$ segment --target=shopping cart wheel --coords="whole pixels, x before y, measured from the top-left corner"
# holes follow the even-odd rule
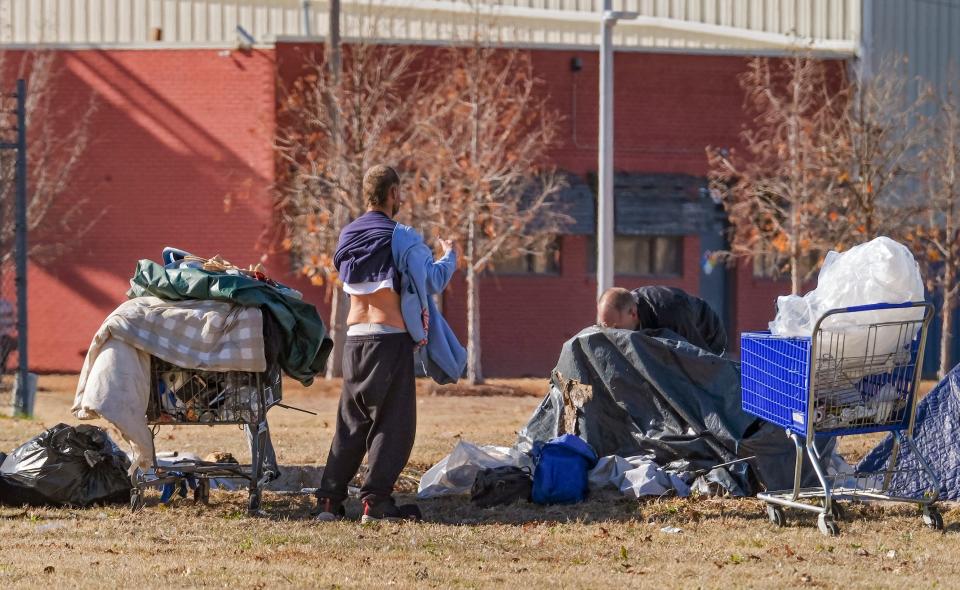
[[[262,516],[263,514],[260,509],[261,505],[261,492],[258,490],[250,492],[248,507],[248,516]]]
[[[840,533],[840,529],[836,522],[833,520],[832,516],[828,516],[825,514],[820,514],[818,518],[818,527],[821,533],[827,536],[838,536]]]
[[[934,506],[925,506],[923,509],[923,521],[926,526],[935,530],[944,530],[944,524],[942,516],[938,509]]]
[[[786,517],[783,508],[777,505],[771,504],[767,504],[766,506],[768,518],[772,523],[779,527],[783,527],[786,526]]]
[[[834,499],[831,502],[831,510],[830,510],[833,521],[842,521],[846,519],[846,512],[844,508],[841,503]]]
[[[210,488],[210,484],[209,479],[201,478],[197,480],[197,485],[194,491],[193,496],[195,503],[207,505],[209,504]]]
[[[131,490],[130,503],[130,508],[133,513],[142,509],[144,505],[144,499],[142,490],[138,488],[134,488]]]

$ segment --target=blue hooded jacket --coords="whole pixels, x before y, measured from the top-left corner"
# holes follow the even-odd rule
[[[421,345],[417,352],[417,359],[423,367],[426,374],[439,384],[454,383],[463,375],[467,360],[466,350],[461,346],[453,332],[434,304],[432,295],[441,293],[447,286],[456,268],[456,255],[452,250],[435,262],[431,250],[413,228],[398,223],[394,230],[391,244],[394,261],[401,278],[401,310],[406,328],[413,340]]]

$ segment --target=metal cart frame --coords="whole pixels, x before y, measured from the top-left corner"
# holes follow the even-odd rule
[[[133,511],[143,508],[145,488],[162,486],[170,483],[184,487],[188,481],[195,483],[194,500],[205,504],[209,503],[210,480],[215,478],[247,480],[249,492],[248,515],[260,515],[262,487],[275,476],[266,466],[266,450],[269,432],[266,416],[268,410],[282,400],[282,373],[275,365],[263,373],[232,371],[224,372],[184,369],[151,356],[151,380],[147,422],[152,428],[154,439],[162,425],[193,425],[197,426],[236,425],[249,429],[251,464],[249,470],[239,464],[189,460],[166,466],[158,464],[155,446],[152,461],[153,474],[149,476],[139,471],[133,476],[130,506]]]
[[[778,526],[786,526],[783,506],[818,513],[818,529],[825,535],[834,536],[841,532],[837,523],[845,515],[838,500],[903,502],[920,505],[925,525],[938,530],[943,529],[943,520],[936,506],[940,485],[939,479],[913,442],[917,396],[928,327],[933,315],[933,305],[923,302],[899,304],[880,304],[830,310],[816,322],[811,338],[781,338],[758,333],[744,334],[744,346],[748,337],[762,343],[764,337],[794,346],[807,344],[809,356],[795,359],[793,368],[746,366],[752,363],[763,365],[763,359],[744,359],[744,410],[785,427],[796,448],[794,489],[761,493],[756,496],[765,502],[769,520]],[[816,443],[817,439],[888,431],[894,438],[892,453],[885,470],[878,472],[828,474]],[[865,348],[846,349],[846,333],[823,328],[843,314],[912,308],[923,308],[922,319],[866,324]],[[889,491],[893,476],[906,471],[922,474],[927,485],[926,492],[921,498],[897,496]],[[806,399],[789,398],[790,385],[776,386],[789,381],[789,369],[803,369],[804,360],[809,362],[805,385]],[[800,487],[804,453],[808,456],[819,482],[819,487]],[[896,470],[901,449],[906,449],[919,465],[915,468]],[[876,343],[882,338],[888,343],[893,335],[897,341],[893,353]],[[791,417],[773,416],[763,408],[767,404],[775,414],[789,408]],[[767,379],[771,386],[759,385],[748,374]],[[854,393],[859,393],[862,399],[850,401]],[[872,397],[863,394],[868,387]]]

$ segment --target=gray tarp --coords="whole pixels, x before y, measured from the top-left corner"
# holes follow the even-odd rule
[[[757,459],[710,471],[707,480],[718,483],[735,495],[753,495],[761,488],[779,489],[793,487],[795,448],[783,431],[744,412],[741,407],[739,364],[689,344],[670,331],[633,331],[590,327],[565,343],[552,377],[550,391],[519,435],[518,447],[525,450],[536,441],[545,441],[564,433],[575,433],[585,439],[600,456],[610,455],[629,456],[646,455],[670,472],[691,475],[719,464],[755,455]],[[812,470],[806,468],[804,485],[812,482]]]

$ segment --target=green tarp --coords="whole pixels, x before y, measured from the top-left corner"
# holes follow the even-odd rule
[[[306,385],[310,385],[316,375],[323,372],[333,345],[323,322],[314,306],[284,293],[268,284],[246,276],[206,271],[192,268],[167,269],[151,260],[139,260],[127,297],[153,296],[172,301],[197,299],[226,301],[249,307],[259,307],[273,316],[282,331],[284,347],[279,352],[278,362],[286,374]]]

